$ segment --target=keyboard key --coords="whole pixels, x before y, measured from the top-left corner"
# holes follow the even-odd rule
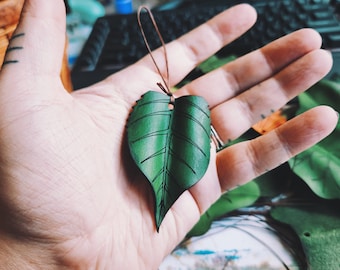
[[[340,48],[340,32],[336,34],[333,34],[329,35],[327,39],[329,47],[332,48]]]
[[[173,40],[231,6],[243,2],[247,2],[253,5],[258,13],[258,19],[254,27],[243,36],[221,50],[217,55],[222,56],[236,55],[241,56],[295,30],[305,27],[313,28],[320,33],[324,41],[324,48],[340,48],[340,21],[335,15],[334,10],[327,1],[319,0],[226,0],[214,5],[209,2],[196,4],[193,0],[191,6],[174,10],[152,11],[165,43]],[[136,13],[128,15],[118,15],[104,16],[97,21],[89,38],[71,73],[75,74],[84,70],[110,70],[106,73],[113,73],[138,60],[147,53],[143,39],[138,26]],[[160,40],[148,16],[143,16],[143,28],[151,48],[154,49],[160,46]]]

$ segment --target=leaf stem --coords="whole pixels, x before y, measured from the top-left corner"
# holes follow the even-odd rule
[[[160,32],[156,22],[152,13],[148,7],[144,6],[140,6],[137,13],[137,17],[140,30],[143,37],[143,39],[147,49],[158,72],[161,77],[165,87],[160,83],[156,83],[161,89],[163,91],[169,96],[172,96],[172,94],[169,87],[170,83],[169,69],[168,58],[165,43],[163,38]],[[152,54],[152,51],[148,42],[142,25],[141,18],[141,14],[143,9],[146,10],[150,18],[159,38],[161,42],[163,48],[165,61],[166,69],[166,80],[164,77],[159,67]]]

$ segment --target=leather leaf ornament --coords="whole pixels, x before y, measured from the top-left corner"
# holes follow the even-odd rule
[[[158,231],[162,221],[170,208],[180,195],[200,180],[206,172],[210,158],[210,113],[207,102],[201,97],[197,96],[186,96],[180,97],[172,101],[172,97],[156,91],[149,91],[138,100],[129,118],[127,126],[128,142],[132,158],[151,184],[154,192],[155,202],[155,219],[157,230]]]

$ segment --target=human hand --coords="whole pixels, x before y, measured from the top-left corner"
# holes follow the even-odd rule
[[[142,94],[155,87],[160,78],[149,56],[93,86],[69,94],[63,88],[59,75],[64,45],[65,21],[63,1],[27,0],[21,22],[10,45],[14,50],[8,51],[5,64],[0,74],[0,111],[0,261],[5,269],[156,269],[162,260],[186,234],[204,212],[224,191],[240,185],[273,168],[327,136],[336,125],[337,115],[331,108],[322,106],[305,113],[270,133],[254,140],[234,145],[216,153],[212,146],[210,165],[203,179],[180,197],[169,211],[157,234],[153,214],[153,195],[148,183],[131,161],[128,151],[125,126],[132,107]],[[235,139],[260,119],[315,83],[329,71],[332,61],[328,53],[319,49],[321,42],[319,35],[311,30],[301,30],[270,44],[192,82],[177,91],[176,96],[189,94],[202,96],[210,103],[212,124],[224,141]],[[239,5],[225,12],[183,37],[167,45],[171,85],[177,84],[195,66],[246,31],[255,22],[255,11],[247,5]],[[155,50],[154,57],[165,74],[165,68],[162,50]]]

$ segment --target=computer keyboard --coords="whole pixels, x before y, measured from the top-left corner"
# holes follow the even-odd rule
[[[167,10],[156,9],[152,11],[164,40],[168,42],[178,37],[211,18],[218,13],[238,3],[249,3],[255,7],[258,13],[258,19],[254,27],[241,37],[219,51],[216,55],[221,57],[231,55],[240,56],[258,48],[278,38],[295,30],[306,27],[313,28],[319,32],[323,39],[323,47],[332,51],[340,64],[340,22],[338,13],[339,7],[338,1],[310,0],[233,0],[213,1],[191,1],[189,5],[179,7],[175,9]],[[95,24],[92,32],[71,72],[72,79],[75,89],[89,85],[133,63],[148,53],[147,52],[137,21],[136,13],[127,15],[108,15],[98,19]],[[144,30],[151,48],[156,48],[161,45],[156,32],[149,18],[145,14],[143,24]],[[335,69],[339,68],[335,64]]]

